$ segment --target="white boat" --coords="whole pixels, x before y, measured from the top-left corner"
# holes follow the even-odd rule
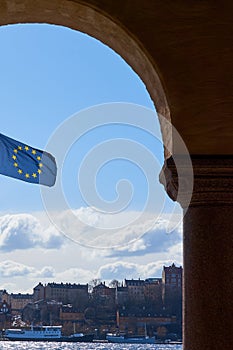
[[[87,334],[79,333],[73,334],[69,336],[63,336],[61,330],[63,326],[31,326],[31,328],[6,329],[4,333],[3,339],[7,340],[16,341],[46,341],[53,342],[51,341],[58,342],[92,342],[95,334]]]
[[[62,326],[31,326],[31,328],[21,328],[13,329],[15,328],[10,329],[6,329],[4,334],[5,338],[9,339],[10,340],[45,340],[58,340],[62,337],[61,330]]]
[[[109,343],[122,343],[139,344],[155,344],[156,342],[155,337],[143,336],[134,336],[120,335],[108,333],[106,336],[106,341],[107,339]]]

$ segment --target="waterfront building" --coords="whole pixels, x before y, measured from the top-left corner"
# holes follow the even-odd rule
[[[145,334],[145,326],[152,334],[156,331],[158,327],[165,326],[163,327],[168,327],[176,323],[176,317],[174,316],[164,315],[160,314],[156,314],[152,309],[144,307],[138,308],[127,307],[123,306],[124,307],[119,308],[117,312],[117,323],[118,329],[122,332],[128,332],[134,334]]]
[[[119,306],[126,304],[128,301],[128,288],[123,286],[117,286],[116,289],[116,305]]]
[[[33,290],[33,300],[34,302],[45,299],[45,288],[44,286],[40,281],[39,284],[34,287]]]
[[[176,267],[174,263],[172,265],[167,267],[163,265],[162,278],[162,295],[164,303],[166,303],[166,298],[170,297],[173,295],[182,295],[182,291],[183,269],[180,265],[180,267]]]
[[[183,268],[180,266],[181,267],[176,267],[174,263],[172,265],[167,267],[165,266],[163,266],[162,277],[162,281],[163,285],[168,286],[173,289],[181,289],[182,287],[183,272]]]
[[[6,292],[5,291],[3,288],[1,291],[0,289],[0,302],[3,301],[2,295]]]
[[[115,298],[116,288],[112,288],[105,285],[105,282],[102,282],[96,286],[94,286],[92,291],[92,295],[94,298],[98,297],[102,299],[109,300],[110,300],[113,302]]]
[[[10,305],[12,315],[22,314],[21,313],[22,311],[27,304],[32,302],[33,300],[33,294],[26,293],[28,294],[20,293],[13,293],[9,294],[5,289],[2,294],[2,301],[4,301],[9,305]]]
[[[163,304],[165,309],[167,313],[172,315],[176,315],[178,321],[181,325],[182,319],[182,300],[183,270],[182,266],[178,267],[173,263],[172,265],[167,267],[165,266],[163,267],[162,276],[162,294]]]
[[[145,296],[144,291],[145,281],[140,279],[130,279],[132,280],[125,279],[125,286],[128,290],[128,297],[130,302],[135,302],[139,303],[145,301]]]
[[[22,294],[20,293],[16,294],[12,293],[10,296],[10,303],[11,307],[12,315],[16,314],[20,314],[25,306],[33,301],[33,295],[28,293],[26,294]]]
[[[162,279],[160,278],[147,278],[146,280],[145,278],[144,291],[145,299],[146,303],[152,303],[153,305],[156,304],[159,308],[162,304]]]
[[[75,320],[75,323],[80,324],[84,324],[85,319],[84,316],[84,312],[82,312],[79,310],[74,308],[72,305],[68,304],[69,305],[62,305],[60,308],[59,318],[62,324],[66,322],[72,321],[73,323]]]
[[[0,301],[0,330],[2,330],[10,327],[11,325],[11,317],[12,317],[11,313],[11,309],[9,304],[4,300]]]
[[[40,300],[32,303],[28,303],[24,308],[22,311],[22,317],[23,321],[29,324],[33,323],[38,324],[46,324],[46,325],[59,323],[59,314],[60,308],[63,304],[54,300],[47,301],[42,299]]]
[[[90,303],[91,307],[85,314],[87,319],[93,322],[93,321],[102,326],[106,325],[106,328],[111,327],[116,325],[116,305],[115,301],[116,289],[115,287],[112,288],[105,285],[105,282],[101,282],[101,283],[94,287],[91,296]]]
[[[33,301],[46,300],[54,300],[58,302],[65,304],[71,303],[73,306],[85,308],[89,298],[88,291],[88,284],[56,283],[53,282],[46,285],[43,285],[41,282],[33,288]]]

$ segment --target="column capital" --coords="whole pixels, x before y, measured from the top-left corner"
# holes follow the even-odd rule
[[[211,205],[215,206],[224,205],[233,205],[233,156],[223,155],[191,155],[191,163],[187,161],[186,157],[180,156],[171,157],[166,160],[160,174],[160,181],[164,186],[171,199],[180,203],[183,208],[187,208],[189,206],[200,206]]]

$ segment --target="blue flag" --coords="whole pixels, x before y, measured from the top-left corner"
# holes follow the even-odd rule
[[[4,175],[25,181],[31,183],[42,184],[48,186],[53,186],[55,182],[56,178],[57,169],[55,159],[52,155],[46,152],[39,150],[21,142],[10,138],[0,133],[0,174]]]

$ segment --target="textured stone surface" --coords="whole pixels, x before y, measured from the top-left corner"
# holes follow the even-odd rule
[[[233,282],[233,227],[232,223],[233,211],[232,205],[219,205],[216,201],[216,206],[213,205],[202,207],[197,206],[189,208],[184,218],[184,350],[208,350],[233,349],[233,335],[232,328],[233,300],[232,296]],[[209,201],[205,197],[205,204]]]
[[[232,296],[233,286],[233,226],[232,222],[233,214],[233,156],[192,156],[194,181],[193,192],[190,203],[183,220],[184,252],[184,350],[208,350],[231,349],[233,345],[232,319],[233,309],[233,300]],[[168,159],[161,174],[161,179],[168,193],[173,200],[178,200],[184,208],[186,208],[187,194],[183,185],[179,198],[177,195],[179,190],[178,171],[182,180],[187,180],[190,173],[187,169],[185,159],[180,158],[177,162],[178,170],[173,159]]]
[[[198,206],[198,207],[207,206],[233,205],[233,156],[208,156],[192,155],[191,158],[192,164],[185,159],[187,158],[180,156],[175,156],[166,160],[160,175],[160,180],[171,199],[180,203],[183,208]],[[193,181],[193,185],[189,183]]]

